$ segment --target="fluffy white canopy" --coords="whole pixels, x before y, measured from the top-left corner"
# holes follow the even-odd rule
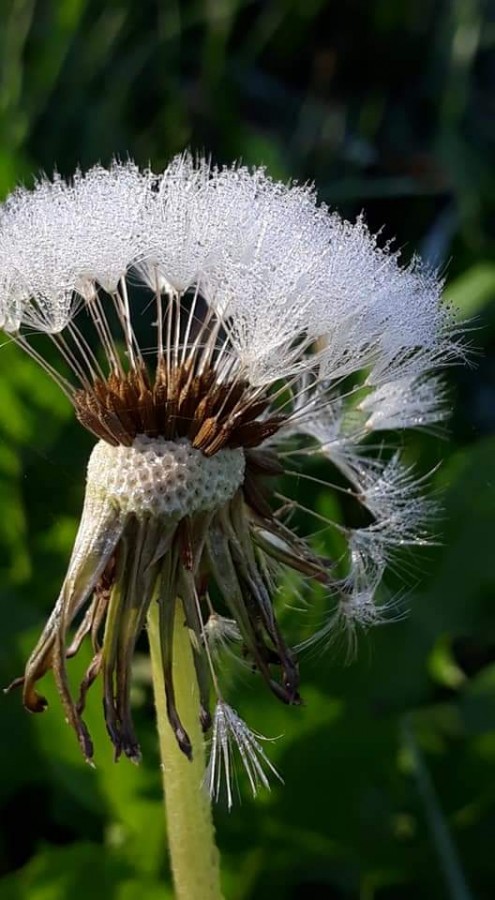
[[[130,271],[152,290],[174,298],[195,288],[225,326],[236,371],[255,387],[265,388],[286,381],[291,399],[283,411],[290,413],[285,434],[305,433],[346,476],[355,491],[376,517],[374,526],[349,535],[351,570],[355,569],[356,590],[362,591],[362,572],[372,572],[373,587],[386,561],[389,546],[411,542],[428,510],[417,497],[413,479],[396,459],[388,467],[361,448],[369,432],[429,425],[445,415],[441,382],[430,374],[459,352],[449,310],[441,304],[441,281],[417,259],[402,268],[398,254],[371,234],[361,216],[352,224],[319,204],[311,186],[275,182],[263,169],[235,165],[219,168],[185,154],[175,158],[160,176],[131,163],[114,162],[108,170],[99,165],[66,181],[57,175],[39,180],[32,191],[19,187],[0,208],[0,326],[13,334],[37,330],[53,334],[63,331],[101,286],[107,294],[115,294]],[[352,559],[365,560],[359,572]]]
[[[218,169],[185,155],[175,158],[161,175],[139,170],[133,163],[115,163],[107,170],[99,165],[67,182],[55,175],[52,181],[42,178],[32,190],[18,188],[0,208],[0,325],[12,332],[22,325],[53,332],[62,330],[96,282],[111,293],[131,267],[137,267],[146,282],[182,292],[197,284],[209,305],[228,316],[233,342],[252,380],[261,382],[284,375],[298,362],[293,348],[320,339],[322,367],[331,378],[365,364],[384,372],[402,354],[419,356],[422,371],[449,351],[449,313],[439,304],[440,282],[416,261],[404,269],[388,247],[380,248],[361,217],[353,225],[318,204],[312,187],[274,182],[264,170],[235,166]]]

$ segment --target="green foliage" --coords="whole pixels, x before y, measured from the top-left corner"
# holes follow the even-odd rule
[[[488,67],[481,0],[334,3],[230,0],[127,4],[92,0],[5,0],[0,13],[0,193],[42,168],[66,172],[116,153],[158,166],[183,147],[211,150],[214,158],[264,162],[276,176],[316,180],[322,197],[352,216],[364,206],[372,228],[386,223],[408,254],[417,248],[441,264],[449,260],[447,298],[458,307],[460,320],[475,317],[470,336],[474,367],[450,373],[454,425],[450,442],[421,434],[411,445],[410,456],[426,467],[445,457],[434,479],[444,504],[439,546],[403,560],[410,574],[409,618],[361,637],[357,659],[345,666],[345,648],[302,656],[303,708],[279,707],[248,671],[232,682],[230,700],[256,730],[276,740],[266,748],[286,781],[253,801],[240,775],[241,803],[229,814],[221,805],[216,812],[228,900],[313,897],[374,899],[493,897],[494,882],[495,642],[493,545],[495,528],[495,371],[491,349],[495,341],[495,275],[488,212],[495,179],[489,166]],[[135,709],[145,760],[139,769],[124,760],[115,766],[105,735],[97,686],[89,702],[87,720],[97,748],[95,770],[83,763],[48,676],[44,688],[51,704],[45,716],[29,717],[15,693],[1,699],[0,786],[0,895],[4,900],[155,899],[172,897],[165,853],[159,765],[147,662],[144,654],[136,666]],[[0,678],[5,685],[20,673],[61,584],[81,506],[84,466],[92,443],[73,420],[69,406],[50,380],[6,340],[0,348]],[[317,596],[306,613],[288,609],[284,619],[300,641],[321,614],[323,597]],[[336,514],[325,488],[307,482],[303,501],[325,514]],[[76,683],[88,661],[83,653],[69,664]],[[296,606],[287,584],[284,596]]]

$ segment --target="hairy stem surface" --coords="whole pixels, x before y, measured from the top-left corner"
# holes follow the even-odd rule
[[[193,757],[191,761],[181,752],[167,717],[165,690],[160,639],[158,603],[153,602],[148,615],[148,629],[157,720],[162,766],[169,848],[176,895],[177,900],[223,900],[220,884],[219,854],[216,847],[210,801],[202,783],[205,770],[205,751],[199,719],[199,698],[189,634],[185,626],[182,605],[177,603],[174,628],[173,675],[177,707],[192,743]]]

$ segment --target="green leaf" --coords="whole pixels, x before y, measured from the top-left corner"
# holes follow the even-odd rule
[[[491,302],[495,299],[495,263],[488,261],[479,261],[447,286],[444,297],[447,302],[451,303],[458,319],[468,319],[477,315]]]

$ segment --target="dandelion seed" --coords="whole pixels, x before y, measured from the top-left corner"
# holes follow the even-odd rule
[[[205,783],[211,796],[218,801],[224,781],[226,790],[228,809],[232,808],[233,802],[232,786],[234,767],[233,753],[237,750],[247,775],[253,796],[257,794],[259,787],[270,788],[269,776],[272,775],[282,782],[281,777],[266,755],[260,742],[268,740],[263,736],[250,730],[246,724],[230,706],[221,700],[217,703],[213,722],[210,759],[205,777]]]
[[[432,423],[442,421],[447,415],[444,392],[437,378],[431,378],[424,380],[421,376],[417,377],[406,376],[383,384],[370,393],[360,404],[360,409],[368,414],[365,428],[370,431],[419,427],[426,427]]]
[[[440,302],[441,282],[416,261],[404,268],[390,246],[380,247],[361,216],[353,225],[319,205],[311,187],[274,182],[264,170],[235,166],[218,169],[186,155],[175,158],[160,176],[125,162],[77,173],[72,180],[42,178],[31,191],[19,187],[0,209],[0,326],[53,377],[72,404],[77,419],[98,440],[89,461],[84,505],[78,534],[58,601],[20,680],[27,709],[40,712],[47,704],[36,688],[40,677],[52,669],[68,722],[74,727],[85,758],[91,760],[94,748],[84,721],[85,698],[95,681],[102,681],[106,727],[116,752],[137,761],[141,755],[129,705],[133,650],[152,604],[158,604],[167,712],[180,749],[189,757],[194,752],[175,703],[172,632],[179,597],[190,636],[200,697],[200,721],[205,732],[211,728],[210,693],[215,701],[209,783],[216,796],[224,773],[231,805],[232,747],[237,747],[254,793],[273,769],[258,740],[224,700],[214,649],[222,642],[240,641],[242,654],[276,698],[291,706],[300,703],[299,662],[279,627],[275,600],[279,567],[324,586],[337,609],[319,635],[327,635],[337,620],[354,636],[356,624],[366,627],[384,618],[374,599],[390,556],[396,546],[425,543],[433,506],[421,498],[423,483],[381,444],[369,446],[369,432],[428,424],[445,416],[443,391],[436,370],[461,352],[449,311]],[[337,526],[347,543],[348,572],[337,578],[333,561],[317,555],[276,506],[276,480],[283,472],[288,440],[304,457],[309,436],[319,452],[341,470],[350,494],[369,517],[362,529]],[[85,640],[94,653],[76,699],[69,688],[66,665]],[[50,339],[60,356],[57,365],[43,355],[44,342]]]
[[[214,652],[218,652],[230,644],[241,641],[241,633],[235,620],[219,615],[215,613],[211,613],[206,623],[204,630],[204,635],[210,647]]]

